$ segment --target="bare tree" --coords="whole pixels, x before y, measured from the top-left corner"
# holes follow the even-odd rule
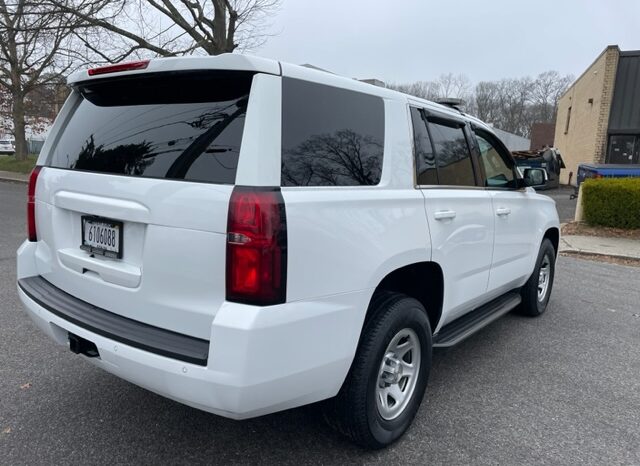
[[[287,185],[306,186],[312,184],[330,186],[345,184],[374,185],[380,172],[380,162],[382,158],[382,141],[369,136],[364,136],[348,129],[342,129],[329,134],[320,134],[312,136],[294,148],[287,151],[288,161],[283,167],[283,179]]]
[[[157,56],[171,56],[183,54],[201,53],[215,55],[234,51],[238,48],[245,50],[260,46],[268,36],[266,25],[267,19],[279,8],[280,0],[75,0],[48,0],[54,7],[83,21],[88,28],[76,32],[77,38],[84,44],[85,50],[103,62],[116,62],[131,56],[140,56],[150,52]]]
[[[441,74],[436,83],[440,89],[439,93],[441,98],[450,98],[463,99],[468,98],[471,92],[471,82],[466,75],[460,74],[454,75],[453,73]]]
[[[538,75],[535,79],[527,77],[478,82],[474,89],[466,75],[449,73],[440,75],[435,81],[420,81],[404,84],[391,84],[386,87],[422,98],[435,101],[442,98],[455,98],[463,100],[463,111],[476,115],[481,119],[501,129],[526,137],[530,134],[531,125],[535,122],[554,122],[558,100],[574,79],[572,75],[562,76],[556,71],[548,71]]]
[[[440,96],[440,87],[435,81],[418,81],[413,83],[399,84],[391,83],[386,85],[388,88],[411,95],[428,100],[437,100]]]
[[[437,100],[440,96],[440,89],[437,83],[433,81],[417,81],[417,82],[401,84],[391,83],[387,84],[387,88],[428,100]]]
[[[27,151],[25,128],[26,102],[29,95],[39,87],[56,80],[71,67],[71,63],[61,52],[70,36],[74,24],[71,18],[51,10],[45,3],[34,0],[15,0],[11,3],[0,0],[0,87],[6,89],[11,101],[11,114],[16,150],[16,159],[21,160],[26,159]]]
[[[500,91],[498,82],[481,81],[475,86],[475,93],[476,115],[482,120],[488,122],[493,122],[497,120],[500,113],[500,106],[499,97]]]
[[[505,79],[498,81],[487,81],[478,83],[475,88],[475,97],[476,111],[479,118],[490,123],[499,128],[525,137],[529,137],[532,124],[536,122],[554,122],[558,100],[573,80],[572,75],[562,76],[557,71],[549,71],[540,74],[534,79],[527,77],[515,79]]]
[[[544,122],[554,122],[555,116],[557,109],[558,100],[574,79],[572,75],[562,76],[556,71],[548,71],[538,75],[534,81],[531,91],[532,118],[537,121]]]
[[[447,74],[442,74],[436,81],[418,81],[413,83],[401,84],[392,83],[387,85],[388,88],[392,89],[427,100],[436,101],[443,98],[453,98],[460,99],[464,102],[463,106],[467,112],[474,108],[474,102],[471,82],[468,77],[462,74],[454,75],[452,72]]]

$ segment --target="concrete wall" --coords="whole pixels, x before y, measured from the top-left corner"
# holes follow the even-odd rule
[[[578,163],[604,163],[607,139],[607,128],[620,49],[616,46],[609,46],[603,51],[589,68],[579,77],[559,100],[555,134],[555,145],[560,151],[567,168],[561,175],[561,183],[568,183],[569,173],[574,172],[571,181],[575,186]],[[568,127],[566,119],[571,107],[571,114]]]

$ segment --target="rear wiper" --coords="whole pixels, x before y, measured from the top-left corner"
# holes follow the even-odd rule
[[[209,129],[195,139],[185,150],[172,164],[168,170],[166,177],[171,178],[183,179],[190,168],[197,159],[208,147],[236,118],[245,113],[248,101],[248,97],[244,97],[236,102],[237,110],[226,116],[221,120],[216,123]]]

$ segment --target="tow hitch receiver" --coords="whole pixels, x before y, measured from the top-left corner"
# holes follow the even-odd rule
[[[71,333],[68,333],[69,345],[71,351],[76,354],[82,354],[86,356],[91,358],[95,357],[99,357],[99,353],[95,344],[90,341]]]

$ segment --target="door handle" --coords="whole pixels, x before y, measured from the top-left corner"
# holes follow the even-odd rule
[[[499,216],[506,216],[510,214],[511,213],[511,209],[509,208],[499,208],[496,210],[496,214]]]
[[[456,217],[456,212],[451,210],[443,210],[441,211],[436,211],[434,214],[434,218],[437,220],[452,219]]]

